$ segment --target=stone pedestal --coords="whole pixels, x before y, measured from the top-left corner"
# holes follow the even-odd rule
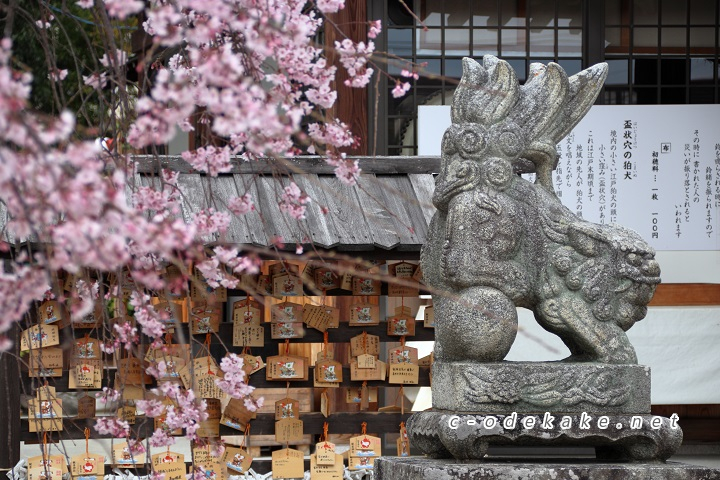
[[[597,458],[616,460],[649,461],[665,460],[673,455],[682,442],[682,431],[672,419],[648,415],[625,415],[563,414],[546,412],[542,414],[456,414],[452,412],[426,411],[412,415],[408,420],[407,427],[410,443],[429,456],[436,458],[453,458],[461,460],[479,460],[485,458],[489,445],[506,445],[547,447],[568,446],[584,446],[595,447]]]
[[[423,480],[576,480],[580,479],[601,480],[635,479],[650,480],[720,480],[720,470],[680,463],[620,464],[575,461],[572,465],[556,462],[538,463],[524,462],[461,462],[457,460],[436,460],[419,457],[400,458],[396,457],[384,457],[376,460],[375,466],[377,480],[398,480],[402,479]]]
[[[489,363],[436,361],[433,366],[433,408],[455,412],[518,413],[533,413],[549,411],[569,413],[596,412],[604,414],[650,414],[650,368],[644,366],[591,363],[533,362],[505,362]]]

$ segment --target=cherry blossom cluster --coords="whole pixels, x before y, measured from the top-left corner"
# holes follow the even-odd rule
[[[233,398],[244,400],[244,405],[249,411],[254,412],[263,406],[264,401],[262,397],[257,399],[250,397],[255,388],[247,384],[246,379],[246,373],[243,369],[244,363],[243,359],[234,353],[230,353],[221,360],[220,367],[224,374],[223,378],[216,380],[216,385],[224,392]]]
[[[172,382],[161,382],[158,389],[174,403],[167,406],[165,412],[165,425],[169,431],[181,428],[185,429],[185,435],[188,439],[193,440],[197,439],[197,430],[202,422],[208,418],[208,414],[206,410],[207,405],[204,399],[197,399],[192,389],[184,389]],[[162,438],[161,433],[157,437]]]
[[[347,159],[345,154],[343,153],[338,155],[333,154],[329,154],[326,160],[327,163],[335,167],[334,172],[338,179],[342,182],[348,185],[355,185],[359,176],[361,171],[359,167],[357,159]]]
[[[368,84],[373,73],[373,69],[367,67],[368,61],[374,51],[375,47],[374,42],[370,41],[366,44],[362,42],[355,43],[348,39],[345,39],[341,42],[335,41],[335,49],[340,56],[339,60],[342,65],[347,71],[349,78],[345,81],[345,85],[357,88],[364,87]]]
[[[165,333],[164,314],[153,306],[151,297],[162,293],[187,294],[188,268],[194,264],[211,287],[237,288],[241,275],[259,273],[259,258],[228,246],[204,247],[209,239],[221,241],[233,217],[250,213],[256,208],[249,193],[232,198],[227,205],[199,210],[188,219],[183,218],[180,201],[186,201],[176,172],[163,170],[141,182],[134,160],[122,152],[167,144],[181,131],[191,131],[197,118],[208,141],[222,139],[214,145],[199,144],[181,155],[193,170],[213,177],[233,171],[234,157],[247,161],[297,152],[296,138],[307,138],[322,152],[340,180],[352,186],[361,172],[356,160],[348,160],[340,150],[355,146],[358,140],[343,123],[324,115],[338,100],[334,87],[337,71],[316,41],[320,27],[336,28],[325,16],[343,8],[345,0],[74,0],[76,5],[91,10],[98,27],[113,28],[113,22],[143,14],[143,28],[154,42],[147,57],[136,58],[114,42],[97,60],[98,71],[81,70],[84,66],[48,65],[48,79],[57,90],[66,86],[69,68],[78,68],[83,92],[118,97],[109,109],[112,142],[91,141],[92,129],[76,126],[76,113],[60,109],[56,117],[34,113],[29,100],[33,74],[14,70],[11,40],[0,39],[0,198],[6,218],[4,236],[11,243],[31,242],[45,248],[13,252],[12,268],[0,269],[0,352],[12,346],[6,333],[27,315],[34,302],[53,296],[67,308],[73,321],[100,313],[105,319],[104,301],[117,301],[117,318],[104,326],[100,348],[105,353],[136,354],[141,335],[148,336],[156,347]],[[170,431],[181,428],[194,440],[200,423],[207,418],[205,401],[174,383],[159,381],[157,394],[173,400],[167,408],[160,400],[142,400],[137,404],[149,417],[165,415],[165,427],[156,430],[148,442],[156,448],[172,444]],[[339,62],[349,75],[347,86],[366,87],[373,72],[371,61],[381,23],[365,21],[370,41],[356,43],[346,39],[334,44]],[[243,399],[251,412],[261,407],[263,400],[252,398],[240,357],[231,354],[220,363],[224,374],[217,386],[233,398]],[[304,219],[310,198],[292,181],[278,198],[280,209],[295,219]],[[105,416],[96,422],[97,432],[127,439],[134,452],[142,448],[125,420]],[[142,95],[127,84],[127,61],[138,61],[138,71],[151,72],[152,86]],[[165,377],[169,368],[165,361],[157,361],[146,370],[157,379]],[[53,30],[56,20],[46,12],[36,25],[45,34]],[[66,274],[79,274],[67,295],[58,283]],[[99,399],[117,403],[121,393],[106,386]],[[163,269],[170,264],[180,268],[180,275],[167,279]],[[173,54],[163,62],[152,56],[163,50]],[[113,33],[105,31],[98,38],[114,40]],[[0,243],[0,250],[10,251],[9,244]],[[302,136],[307,118],[314,119]],[[109,289],[104,281],[113,274]]]
[[[306,205],[311,199],[303,192],[302,192],[295,182],[291,182],[288,186],[284,188],[284,193],[281,194],[280,210],[287,213],[295,219],[305,219]]]

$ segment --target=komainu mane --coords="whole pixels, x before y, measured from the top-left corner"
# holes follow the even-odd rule
[[[503,360],[516,337],[517,306],[531,309],[540,325],[561,338],[572,352],[568,360],[624,364],[638,363],[635,353],[624,332],[645,315],[661,272],[652,248],[635,232],[616,225],[599,225],[582,220],[562,205],[554,192],[551,175],[557,161],[556,144],[576,125],[594,103],[607,74],[607,64],[599,64],[570,77],[556,63],[531,65],[529,81],[521,87],[509,63],[487,55],[481,65],[468,57],[463,60],[463,76],[455,94],[452,110],[452,126],[446,131],[442,144],[442,167],[433,200],[437,208],[421,258],[426,284],[446,294],[434,296],[437,322],[436,359],[443,361],[470,360],[488,362]],[[517,175],[524,171],[535,171],[537,175],[534,185]]]

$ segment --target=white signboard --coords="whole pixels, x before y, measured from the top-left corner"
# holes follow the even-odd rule
[[[559,163],[553,175],[554,187],[563,204],[587,220],[598,223],[617,223],[634,229],[657,250],[718,250],[720,246],[720,222],[718,216],[720,201],[720,105],[676,105],[634,106],[593,106],[588,114],[569,135],[558,144]],[[420,107],[419,112],[419,155],[439,155],[442,133],[450,124],[450,106]]]

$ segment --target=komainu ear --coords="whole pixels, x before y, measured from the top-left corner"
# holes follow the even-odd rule
[[[515,73],[508,63],[493,56],[485,55],[482,65],[470,58],[463,58],[463,75],[460,83],[455,91],[453,105],[451,111],[451,118],[453,123],[477,123],[488,126],[503,120],[507,115],[519,98],[519,84]]]
[[[594,103],[602,88],[608,73],[608,63],[599,63],[580,72],[574,75],[569,78],[569,91],[566,103],[556,123],[546,135],[553,143],[557,143],[569,133],[586,114]]]

